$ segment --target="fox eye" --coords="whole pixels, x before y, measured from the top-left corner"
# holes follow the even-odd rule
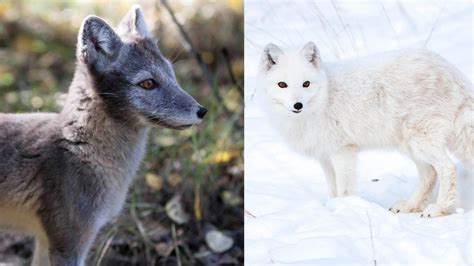
[[[303,84],[303,87],[306,88],[310,86],[310,82],[309,81],[305,81]]]
[[[288,87],[286,83],[284,82],[278,82],[277,84],[280,88],[284,88]]]
[[[148,80],[141,81],[138,85],[142,88],[148,90],[152,89],[155,84],[154,80],[150,79],[146,79]]]

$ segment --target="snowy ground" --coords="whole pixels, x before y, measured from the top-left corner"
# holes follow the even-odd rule
[[[294,153],[287,148],[274,129],[268,124],[262,111],[259,107],[258,90],[254,97],[257,67],[263,47],[269,42],[284,46],[301,45],[312,39],[318,45],[324,61],[352,58],[405,47],[423,47],[428,39],[427,47],[440,54],[454,64],[472,81],[473,77],[473,18],[474,4],[470,1],[335,1],[245,1],[245,69],[246,73],[245,146],[245,258],[247,265],[299,263],[313,265],[346,264],[371,265],[376,260],[378,264],[421,264],[473,265],[473,222],[472,197],[474,189],[471,176],[460,173],[461,204],[456,214],[445,217],[430,219],[420,219],[418,214],[392,214],[386,210],[397,200],[406,199],[415,187],[417,180],[416,168],[411,161],[395,153],[383,152],[367,152],[360,155],[359,166],[358,196],[328,200],[326,185],[322,170],[317,162]]]

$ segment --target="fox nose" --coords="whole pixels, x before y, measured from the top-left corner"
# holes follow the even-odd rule
[[[298,102],[294,104],[294,108],[297,110],[299,110],[303,108],[303,104],[299,102]]]
[[[207,112],[208,111],[207,109],[203,107],[199,107],[199,110],[198,108],[197,114],[198,118],[203,119],[203,118]]]

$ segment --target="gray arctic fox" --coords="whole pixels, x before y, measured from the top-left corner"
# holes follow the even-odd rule
[[[64,108],[60,113],[0,114],[0,228],[18,230],[34,234],[36,241],[32,265],[83,265],[89,249],[100,228],[119,213],[125,200],[128,188],[143,156],[149,128],[158,126],[175,129],[184,129],[201,122],[207,111],[178,85],[171,64],[161,53],[155,42],[150,38],[141,9],[135,5],[123,19],[116,30],[99,17],[91,16],[84,19],[78,35],[76,68]]]

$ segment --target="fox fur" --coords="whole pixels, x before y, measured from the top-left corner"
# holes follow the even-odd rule
[[[0,228],[23,231],[33,234],[36,239],[33,265],[83,266],[85,261],[88,251],[101,227],[119,214],[125,201],[128,188],[144,154],[149,128],[158,126],[176,129],[182,129],[201,122],[206,110],[201,106],[177,84],[171,64],[163,57],[156,44],[150,37],[140,7],[134,6],[124,18],[116,31],[100,18],[91,15],[84,20],[78,36],[76,69],[63,110],[58,113],[0,114]],[[141,88],[142,80],[150,80],[151,87]]]
[[[268,115],[289,145],[296,151],[319,160],[326,175],[330,197],[340,197],[352,195],[355,191],[356,177],[356,156],[359,151],[369,149],[388,149],[397,150],[413,159],[418,169],[420,180],[418,187],[408,200],[395,203],[390,210],[394,212],[422,212],[421,217],[434,217],[449,214],[453,209],[457,198],[455,165],[448,155],[450,151],[472,169],[474,157],[474,105],[472,84],[453,66],[440,56],[425,49],[396,51],[355,60],[328,64],[322,61],[319,51],[314,43],[310,42],[301,49],[283,49],[273,44],[266,45],[261,60],[259,78]],[[437,178],[439,181],[439,192],[435,203],[428,204]]]

